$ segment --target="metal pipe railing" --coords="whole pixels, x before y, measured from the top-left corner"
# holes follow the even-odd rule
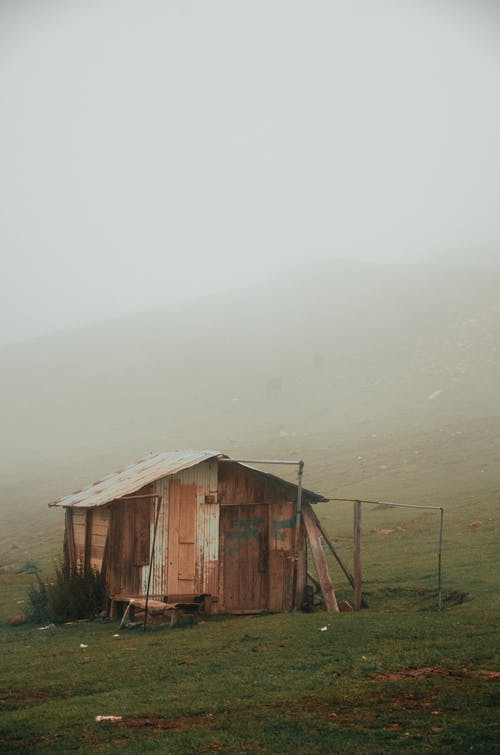
[[[362,503],[395,508],[406,508],[430,510],[440,511],[439,543],[438,546],[438,610],[442,610],[442,553],[443,539],[444,517],[444,508],[439,506],[408,504],[393,502],[354,499],[348,498],[338,498],[332,497],[328,501],[337,502],[349,502],[357,505]]]

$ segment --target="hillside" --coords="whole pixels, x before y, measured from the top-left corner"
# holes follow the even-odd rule
[[[185,305],[173,306],[5,347],[0,351],[1,411],[5,442],[1,462],[1,523],[4,533],[17,529],[20,505],[37,523],[50,528],[55,519],[46,502],[152,450],[182,447],[218,448],[232,454],[306,458],[306,484],[331,495],[334,490],[384,498],[434,500],[445,492],[447,499],[497,493],[498,483],[493,470],[500,419],[497,397],[500,368],[500,269],[469,270],[463,267],[336,264],[306,267],[265,284]]]

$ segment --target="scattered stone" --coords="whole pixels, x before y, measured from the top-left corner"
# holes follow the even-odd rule
[[[469,526],[473,528],[478,528],[482,527],[482,521],[476,520],[472,522],[471,522]]]

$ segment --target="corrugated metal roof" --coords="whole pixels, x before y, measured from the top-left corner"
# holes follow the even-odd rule
[[[151,453],[148,457],[108,475],[102,479],[81,490],[65,496],[50,504],[50,506],[69,507],[81,507],[85,508],[100,506],[128,494],[132,494],[148,484],[163,477],[168,476],[212,458],[224,455],[217,451],[176,450],[175,451]]]
[[[133,494],[145,486],[159,479],[176,473],[210,459],[217,458],[231,459],[226,455],[216,450],[175,450],[175,451],[151,453],[148,457],[110,474],[102,479],[83,489],[62,497],[49,505],[60,507],[75,507],[88,508],[101,506],[121,497]],[[235,461],[235,462],[279,483],[297,490],[297,485],[284,480],[277,476],[252,466]],[[329,500],[318,494],[304,488],[303,495],[312,502],[317,502]]]

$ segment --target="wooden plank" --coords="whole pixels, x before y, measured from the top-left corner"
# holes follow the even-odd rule
[[[134,538],[133,561],[134,566],[149,566],[150,558],[150,524],[153,505],[153,499],[141,499],[132,502],[134,515]]]
[[[191,586],[194,591],[195,570],[195,554],[194,543],[179,542],[178,577],[179,587],[183,586],[188,590]]]
[[[194,544],[195,540],[196,522],[196,512],[197,486],[194,484],[181,484],[180,493],[179,540],[182,543],[187,543]]]
[[[218,466],[218,502],[222,505],[251,505],[261,503],[269,500],[269,483],[260,475],[235,463],[228,462]]]
[[[136,501],[132,500],[118,502],[122,509],[122,513],[121,552],[120,557],[121,561],[120,588],[120,592],[130,591],[131,594],[137,594],[140,588],[139,572],[139,568],[134,566],[133,559],[135,536],[135,513],[134,515]]]
[[[301,609],[305,599],[305,593],[307,578],[307,548],[304,528],[302,525],[298,531],[298,540],[296,544],[296,551],[295,551],[297,560],[295,564],[295,602],[294,604],[296,608]],[[289,564],[293,564],[292,560]]]
[[[245,610],[264,610],[268,609],[269,579],[269,511],[267,505],[258,504],[250,506],[225,506],[221,508],[221,544],[223,549],[221,553],[224,609],[230,612]]]
[[[135,520],[134,511],[135,501],[130,500],[116,501],[111,505],[111,515],[106,553],[107,564],[106,569],[109,594],[119,593],[132,595],[139,594],[141,586],[141,567],[134,565]]]
[[[195,566],[196,556],[195,545],[197,488],[196,484],[183,484],[175,479],[170,480],[169,497],[168,553],[167,594],[195,592]]]
[[[110,510],[108,507],[104,509],[97,508],[93,510],[93,514],[91,522],[90,562],[91,567],[100,572],[102,571],[103,562],[106,545],[110,519]]]
[[[279,612],[284,610],[284,585],[286,564],[283,562],[286,556],[285,552],[278,550],[270,550],[269,571],[269,610],[273,612]]]
[[[276,502],[274,502],[270,505],[271,517],[271,530],[270,535],[271,549],[276,550],[289,551],[293,550],[294,543],[295,519],[295,503],[285,502],[280,499]]]
[[[76,555],[75,541],[73,523],[73,511],[70,507],[66,509],[65,520],[66,546],[67,561],[66,566],[72,569],[75,565],[77,560]]]
[[[73,539],[75,546],[75,559],[74,564],[77,565],[81,562],[83,562],[85,551],[86,516],[86,509],[80,508],[82,509],[72,508],[73,532]]]
[[[316,522],[318,528],[324,540],[328,546],[347,578],[352,588],[354,588],[354,578],[347,567],[344,563],[337,551],[333,543],[316,514],[312,507],[310,507],[310,511]]]
[[[94,509],[93,528],[93,533],[106,535],[108,530],[109,523],[110,517],[110,511],[109,507],[102,508],[101,507]]]
[[[92,566],[91,559],[91,552],[92,530],[93,513],[93,509],[87,507],[86,512],[85,537],[84,564],[84,568],[87,569]]]
[[[361,591],[362,578],[361,577],[361,502],[357,500],[354,504],[354,606],[355,610],[360,610],[362,598]]]
[[[318,575],[326,608],[330,612],[339,612],[338,606],[326,559],[321,542],[321,534],[317,526],[315,518],[312,514],[311,508],[309,504],[305,503],[302,510],[304,522],[313,557]]]
[[[127,606],[121,620],[119,627],[119,629],[121,629],[126,625],[132,606],[132,601],[130,601]]]

